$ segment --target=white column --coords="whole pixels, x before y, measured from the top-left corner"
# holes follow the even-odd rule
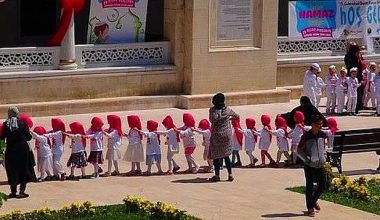
[[[61,44],[60,51],[60,62],[59,69],[64,70],[74,70],[78,68],[78,65],[76,64],[75,45],[74,21],[74,12],[72,12],[71,18],[71,22],[65,36],[64,37]]]

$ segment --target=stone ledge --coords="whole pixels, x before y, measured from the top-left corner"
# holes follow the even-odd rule
[[[294,86],[289,86],[279,87],[277,88],[282,89],[290,91],[290,99],[299,99],[303,94],[303,85],[298,85]]]
[[[225,93],[228,106],[240,105],[244,105],[265,104],[279,102],[279,103],[284,102],[290,102],[290,91],[282,89],[275,89],[273,90],[265,90],[255,91],[241,92]],[[188,109],[205,108],[211,106],[211,100],[214,94],[204,94],[200,95],[181,95],[179,98],[179,102],[182,108]]]
[[[134,75],[139,74],[137,75],[148,74],[156,74],[156,72],[169,71],[175,73],[176,71],[176,65],[153,65],[139,66],[117,67],[109,67],[91,68],[87,68],[72,70],[55,70],[33,71],[16,71],[0,72],[0,80],[7,79],[29,78],[48,77],[56,77],[80,75],[90,75],[109,74],[113,74]]]

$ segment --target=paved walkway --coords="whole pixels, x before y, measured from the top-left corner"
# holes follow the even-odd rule
[[[29,184],[27,190],[31,197],[23,200],[8,200],[1,209],[0,213],[4,213],[16,208],[27,210],[44,207],[59,208],[72,202],[89,200],[97,205],[121,203],[123,198],[127,195],[141,196],[154,201],[158,200],[175,204],[179,209],[184,209],[195,215],[208,219],[309,219],[302,214],[305,209],[304,196],[285,190],[286,187],[304,185],[303,169],[262,168],[250,169],[241,168],[233,170],[236,180],[232,182],[209,183],[205,180],[213,174],[194,174],[167,176],[137,177],[113,177],[75,181],[55,182],[47,182],[35,184]],[[378,158],[373,152],[343,156],[343,169],[347,171],[348,175],[365,175],[373,173],[378,164]],[[321,200],[322,211],[317,215],[316,219],[380,219],[378,216]],[[232,107],[236,112],[240,114],[242,118],[253,117],[259,122],[260,115],[264,113],[274,116],[278,113],[287,112],[297,105],[297,100],[288,103]],[[337,117],[341,129],[379,127],[380,123],[380,117],[360,116],[362,117]],[[180,125],[183,110],[177,109],[161,109],[155,110],[139,111],[144,123],[149,119],[162,120],[166,114],[172,114],[176,123]],[[98,114],[60,116],[67,123],[78,120],[88,126],[92,116],[99,116],[105,119],[106,113]],[[4,169],[0,168],[0,191],[9,192],[6,180]],[[197,121],[203,118],[207,118],[208,109],[198,109],[190,111],[195,115]],[[40,124],[50,127],[50,117],[34,118],[35,125]],[[206,164],[201,160],[203,149],[199,147],[196,151],[196,161]],[[121,164],[121,171],[126,173],[131,167],[124,160]],[[123,128],[126,128],[126,115],[133,112],[116,112],[123,117]],[[181,153],[177,158],[184,169],[187,165],[184,157]],[[165,160],[166,150],[163,146],[163,168],[168,168]],[[66,163],[70,151],[67,147],[62,161]],[[241,151],[242,162],[247,165],[248,157]],[[269,151],[275,156],[276,148],[274,144]],[[92,166],[87,166],[87,174],[92,173]],[[221,174],[223,179],[227,178],[226,169]],[[121,150],[125,153],[126,145],[126,139]],[[197,136],[197,141],[200,146],[201,137]],[[258,150],[254,153],[258,156]]]

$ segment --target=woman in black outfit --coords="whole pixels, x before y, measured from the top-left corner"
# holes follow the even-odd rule
[[[353,42],[350,42],[347,47],[347,54],[345,55],[344,62],[349,73],[350,69],[354,67],[358,68],[357,75],[358,81],[361,82],[363,78],[362,76],[362,72],[366,67],[366,63],[364,60],[360,51],[360,46]],[[356,111],[354,112],[358,113],[358,111],[363,109],[363,104],[362,99],[364,92],[364,85],[361,85],[361,86],[357,88],[357,100]]]
[[[3,124],[3,131],[0,135],[0,139],[1,138],[6,140],[7,146],[5,153],[5,167],[9,184],[12,192],[8,196],[8,198],[25,198],[29,196],[29,195],[25,193],[27,183],[36,181],[36,176],[33,168],[35,165],[34,161],[34,157],[27,142],[32,138],[27,125],[23,121],[18,118],[19,110],[15,107],[10,107],[8,111],[8,118]],[[19,195],[17,197],[17,185],[20,185]]]

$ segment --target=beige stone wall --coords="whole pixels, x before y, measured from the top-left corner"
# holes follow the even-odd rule
[[[169,40],[170,44],[171,50],[170,49],[171,62],[175,64],[177,68],[176,74],[177,86],[179,91],[183,92],[184,82],[184,65],[185,53],[184,44],[186,35],[185,20],[185,0],[164,0],[164,40]]]
[[[216,8],[210,8],[210,0],[186,0],[185,5],[185,45],[184,78],[184,90],[186,94],[197,94],[221,92],[250,91],[268,89],[274,89],[276,86],[277,43],[277,0],[251,0],[257,5],[263,7],[255,7],[254,13],[261,13],[261,18],[254,18],[254,25],[261,27],[262,31],[257,34],[261,35],[256,39],[261,39],[260,47],[243,47],[221,48],[214,49],[210,48],[210,39],[213,31],[210,25],[214,22],[211,15]],[[260,26],[260,22],[264,22]]]
[[[108,73],[104,74],[96,73],[84,75],[61,76],[47,77],[49,76],[27,78],[5,79],[0,80],[0,93],[1,95],[0,104],[39,102],[58,101],[62,100],[85,99],[102,98],[147,95],[178,94],[182,92],[179,89],[176,70],[168,70],[145,72],[117,73]]]

